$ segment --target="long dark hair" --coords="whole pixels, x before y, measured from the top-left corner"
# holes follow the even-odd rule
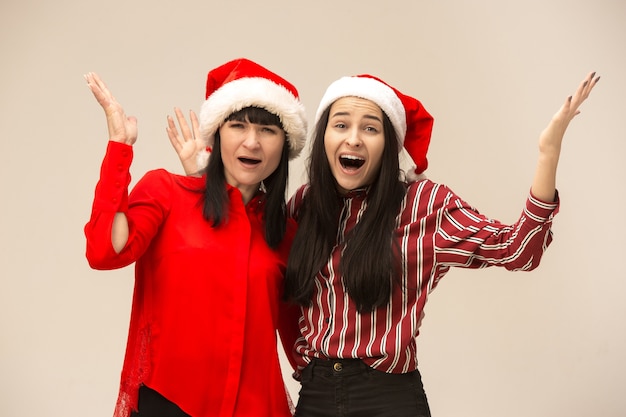
[[[367,206],[360,220],[346,237],[340,262],[339,269],[348,292],[360,311],[369,311],[388,302],[392,289],[394,278],[398,276],[398,249],[393,239],[396,218],[406,191],[404,183],[399,179],[400,171],[398,155],[399,146],[395,131],[388,117],[383,112],[383,123],[385,144],[379,173],[367,191]],[[308,168],[310,187],[303,201],[298,218],[298,230],[293,243],[286,272],[286,297],[302,305],[311,305],[315,278],[329,258],[332,250],[337,243],[341,198],[337,191],[337,184],[330,169],[324,144],[324,137],[330,113],[330,106],[321,116],[316,126]]]
[[[276,170],[262,181],[265,191],[265,207],[264,211],[265,225],[265,240],[270,247],[275,248],[280,244],[286,231],[286,207],[285,196],[288,178],[288,162],[289,146],[286,140],[282,150],[281,160]],[[211,156],[206,169],[206,185],[203,198],[203,214],[205,219],[212,222],[213,227],[219,226],[222,222],[226,222],[228,217],[228,204],[229,200],[226,185],[226,181],[220,147],[219,129],[215,134],[215,140]],[[263,125],[272,125],[277,126],[284,130],[280,118],[264,109],[255,107],[247,107],[230,115],[225,121],[238,121],[247,122]]]

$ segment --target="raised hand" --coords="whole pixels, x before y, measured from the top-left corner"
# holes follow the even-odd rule
[[[92,92],[94,96],[105,112],[110,140],[128,144],[130,145],[134,144],[137,138],[137,119],[134,117],[127,117],[122,107],[114,97],[104,83],[96,73],[90,72],[84,76],[88,86]]]
[[[191,130],[183,114],[178,107],[174,109],[180,129],[180,135],[172,117],[168,115],[167,119],[168,125],[166,131],[172,145],[177,153],[187,175],[198,175],[198,170],[197,157],[200,152],[206,149],[206,145],[201,138],[198,119],[194,112],[190,110]]]
[[[569,124],[574,117],[580,113],[579,107],[586,99],[601,77],[596,77],[596,73],[592,72],[585,77],[573,95],[568,97],[565,102],[553,117],[548,125],[542,132],[539,139],[539,154],[537,166],[531,190],[534,196],[544,201],[551,201],[555,198],[557,165],[559,160],[563,138]]]
[[[568,126],[572,119],[580,113],[579,107],[588,97],[590,93],[600,79],[593,71],[583,80],[573,95],[569,96],[561,107],[553,117],[549,125],[545,128],[540,137],[539,146],[540,152],[544,152],[551,153],[555,152],[559,153],[563,137]]]

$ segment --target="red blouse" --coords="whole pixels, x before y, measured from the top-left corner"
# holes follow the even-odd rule
[[[297,326],[299,310],[285,307],[280,300],[288,251],[295,232],[295,223],[290,221],[287,234],[280,248],[275,251],[268,247],[264,238],[262,194],[245,205],[237,188],[228,187],[230,202],[227,222],[214,229],[202,216],[202,193],[206,179],[175,175],[161,169],[148,172],[128,195],[132,146],[109,141],[95,193],[91,217],[85,228],[88,261],[93,269],[121,268],[135,262],[135,285],[127,346],[115,416],[126,417],[137,407],[138,388],[142,383],[160,393],[193,417],[223,416],[291,416],[290,404],[281,373],[277,349],[276,330],[280,328],[283,345],[291,349],[299,334]],[[129,225],[129,241],[118,255],[110,243],[112,223],[116,212],[125,212]]]

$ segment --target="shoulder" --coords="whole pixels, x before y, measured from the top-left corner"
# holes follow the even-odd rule
[[[303,200],[309,189],[310,188],[308,184],[303,184],[305,185],[300,186],[289,200],[287,208],[289,217],[294,219],[298,219],[298,214],[301,208]]]
[[[293,193],[292,199],[299,199],[301,200],[306,194],[310,188],[310,185],[308,184],[303,184],[298,188],[294,194]]]
[[[413,182],[407,184],[407,188],[406,197],[408,200],[421,199],[434,200],[432,199],[438,200],[446,196],[454,194],[449,187],[443,184],[437,183],[429,179],[424,179]]]
[[[170,188],[172,183],[172,174],[164,169],[155,169],[147,172],[141,177],[134,188],[134,190],[146,188],[148,189],[153,188],[157,189],[165,187],[166,188]]]
[[[160,168],[158,169],[150,170],[141,178],[140,182],[151,184],[165,185],[169,187],[173,187],[175,186],[196,188],[203,185],[205,181],[204,177],[194,177],[181,175],[172,173],[164,169]]]
[[[421,216],[449,210],[460,205],[464,206],[466,205],[461,198],[450,189],[447,185],[435,182],[429,179],[424,179],[407,184],[407,190],[403,204],[402,212],[406,215],[413,217],[418,213]]]
[[[164,169],[155,169],[146,172],[133,189],[131,193],[137,196],[142,196],[158,199],[166,199],[171,198],[176,195],[180,195],[190,193],[196,194],[204,188],[204,178],[194,177],[190,177],[174,174]]]

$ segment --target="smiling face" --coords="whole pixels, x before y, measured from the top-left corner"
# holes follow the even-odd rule
[[[252,123],[246,118],[242,120],[227,120],[219,129],[221,154],[224,167],[224,172],[227,183],[239,189],[243,196],[245,203],[249,201],[259,188],[261,182],[274,172],[280,163],[283,149],[286,143],[286,134],[279,126]]]
[[[331,171],[337,183],[340,192],[345,193],[371,184],[379,173],[385,142],[382,110],[372,101],[351,96],[340,98],[331,105],[329,117],[324,136],[324,145]]]

